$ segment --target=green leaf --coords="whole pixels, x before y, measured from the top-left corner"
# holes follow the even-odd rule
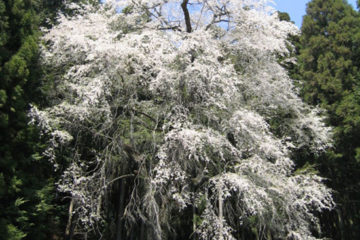
[[[15,201],[14,205],[16,206],[14,207],[18,207],[22,205],[27,202],[28,202],[28,200],[24,200],[24,198],[20,197],[22,198],[17,198]]]
[[[13,225],[12,224],[8,224],[10,225],[7,225],[7,232],[8,238],[6,239],[13,240],[20,240],[26,237],[27,235],[27,234],[23,232]]]

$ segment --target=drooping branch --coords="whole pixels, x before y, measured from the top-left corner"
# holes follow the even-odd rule
[[[123,175],[115,178],[107,183],[107,186],[111,184],[116,181],[124,178],[133,177],[136,175],[132,174],[125,174],[127,175]]]
[[[183,0],[182,4],[181,5],[182,9],[184,13],[185,22],[186,26],[186,32],[191,33],[192,31],[190,15],[187,7],[188,1],[189,0]]]
[[[239,226],[246,232],[248,227],[243,225],[241,218],[255,217],[258,225],[281,238],[311,238],[315,216],[312,210],[331,209],[333,205],[330,194],[319,178],[305,173],[293,174],[292,152],[299,144],[317,152],[327,146],[328,131],[317,116],[300,101],[286,72],[278,63],[275,53],[287,53],[285,37],[292,32],[284,21],[280,22],[266,13],[244,10],[235,0],[179,1],[181,17],[169,10],[173,6],[171,1],[148,1],[132,0],[135,8],[127,14],[116,14],[111,10],[84,13],[84,18],[60,16],[59,25],[45,34],[44,41],[50,45],[43,49],[43,62],[55,75],[64,63],[73,66],[58,77],[62,87],[57,88],[48,108],[41,110],[34,107],[31,112],[33,120],[50,139],[46,155],[54,165],[62,152],[74,159],[70,167],[60,165],[64,170],[57,189],[74,197],[67,237],[76,229],[87,232],[99,227],[99,235],[106,231],[116,239],[133,238],[143,234],[155,239],[172,238],[180,231],[184,238],[209,239],[234,239]],[[278,112],[293,113],[291,119],[283,119],[282,134],[277,138],[267,120],[277,120]],[[112,27],[115,22],[138,26],[145,31],[124,31],[127,37],[114,38],[120,29]],[[233,28],[220,39],[217,32],[203,31],[216,25],[223,29],[223,22],[234,21]],[[178,32],[184,21],[186,25],[182,29],[195,36],[182,38]],[[242,70],[240,74],[231,61],[222,61],[228,56],[234,56],[237,64]],[[136,23],[139,17],[148,16],[141,25]],[[198,15],[200,9],[200,16],[191,19],[190,12]],[[136,93],[146,93],[145,97],[135,97]],[[171,212],[181,213],[173,219]],[[155,74],[143,74],[148,69]],[[188,68],[189,60],[194,64]],[[240,25],[234,23],[243,19]],[[75,94],[68,94],[69,88]],[[203,6],[194,8],[192,4]],[[307,142],[311,137],[313,144]],[[252,101],[245,101],[250,96]]]

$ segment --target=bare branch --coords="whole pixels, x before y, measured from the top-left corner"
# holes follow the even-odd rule
[[[132,174],[127,174],[125,175],[120,176],[116,178],[115,178],[109,182],[108,181],[107,186],[111,184],[116,181],[124,178],[133,177],[136,175]]]

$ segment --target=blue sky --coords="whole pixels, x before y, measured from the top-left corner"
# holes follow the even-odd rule
[[[302,20],[302,16],[305,14],[306,4],[310,0],[274,0],[276,4],[275,8],[281,11],[289,13],[292,21],[294,21],[297,26],[300,27],[301,25]],[[349,0],[347,1],[355,7],[356,7],[356,0]]]

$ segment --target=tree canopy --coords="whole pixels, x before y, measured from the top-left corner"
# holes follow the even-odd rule
[[[149,0],[109,1],[99,6],[88,4],[68,4],[67,8],[78,14],[61,15],[56,26],[46,31],[41,48],[42,62],[46,70],[43,81],[48,91],[47,106],[32,106],[30,114],[33,123],[40,127],[43,137],[48,142],[45,155],[62,176],[57,184],[58,190],[71,198],[67,231],[67,237],[102,236],[109,239],[190,239],[242,239],[248,237],[264,238],[315,239],[321,237],[316,212],[334,207],[330,192],[311,168],[296,169],[291,159],[296,149],[306,149],[314,154],[319,154],[331,145],[329,128],[325,127],[319,109],[303,104],[292,81],[278,62],[279,56],[286,58],[289,44],[286,36],[297,33],[297,27],[286,21],[282,21],[266,1],[245,0],[241,1],[190,1]]]
[[[360,221],[359,194],[360,144],[359,140],[360,128],[360,102],[359,93],[360,73],[359,69],[360,63],[360,15],[346,1],[338,0],[327,1],[323,0],[313,0],[308,3],[301,30],[302,32],[299,47],[300,52],[299,59],[299,73],[304,82],[302,93],[306,101],[312,104],[318,105],[327,110],[328,114],[328,123],[334,127],[334,148],[328,152],[326,157],[320,158],[322,173],[330,179],[329,185],[337,191],[336,198],[339,207],[337,213],[331,217],[327,216],[325,221],[333,236],[343,239],[358,239],[360,233],[358,228]]]
[[[53,188],[54,182],[49,174],[51,170],[51,166],[45,162],[40,162],[42,149],[37,129],[28,125],[27,111],[30,109],[28,103],[37,100],[39,80],[37,61],[39,55],[38,46],[38,18],[36,14],[35,2],[18,0],[6,1],[0,0],[0,7],[0,128],[0,233],[1,239],[7,239],[16,240],[25,238],[32,239],[48,239],[49,232],[45,227],[54,223],[51,214],[54,209],[52,204]],[[33,175],[36,170],[37,176]]]

